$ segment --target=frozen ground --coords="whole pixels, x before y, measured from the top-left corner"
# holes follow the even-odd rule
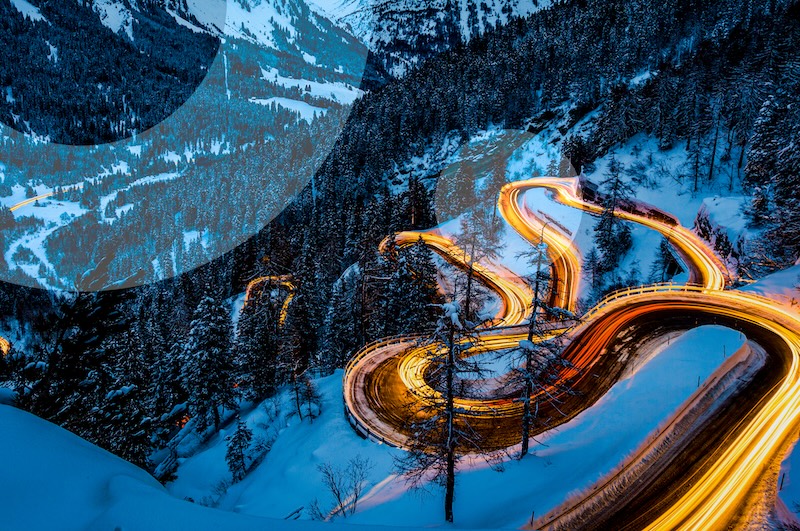
[[[255,529],[268,529],[278,531],[342,531],[346,526],[305,521],[301,522],[260,518],[211,509],[170,496],[162,486],[144,471],[52,424],[10,406],[0,405],[0,453],[7,457],[2,467],[4,490],[0,503],[2,529],[15,530],[106,531],[110,530],[139,531],[171,530],[214,531],[249,531]],[[365,531],[376,527],[362,527]]]
[[[505,463],[505,472],[494,471],[481,462],[472,464],[457,477],[456,528],[516,528],[529,520],[532,511],[540,515],[559,504],[573,491],[585,487],[615,467],[697,388],[698,379],[703,382],[722,362],[724,353],[732,353],[744,342],[739,333],[719,327],[703,327],[662,345],[662,351],[615,387],[593,407],[560,428],[540,437],[533,456]],[[430,496],[408,491],[403,480],[395,475],[391,460],[401,452],[357,437],[343,416],[340,373],[318,381],[324,400],[322,416],[312,422],[291,415],[291,399],[284,393],[280,400],[280,414],[273,421],[268,411],[272,404],[261,405],[246,417],[257,436],[277,438],[265,460],[242,482],[231,487],[219,501],[220,509],[281,519],[299,510],[302,519],[308,518],[307,509],[315,498],[324,508],[332,503],[329,495],[321,485],[318,464],[327,463],[342,466],[355,455],[368,459],[374,464],[369,479],[369,487],[357,514],[345,520],[356,524],[426,527],[442,525],[441,493],[434,487]],[[224,462],[226,432],[215,438],[198,453],[182,462],[177,480],[168,487],[175,496],[213,501],[213,488],[229,478]]]

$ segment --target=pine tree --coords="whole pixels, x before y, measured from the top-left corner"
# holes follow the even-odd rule
[[[246,398],[256,401],[264,398],[273,393],[277,385],[279,357],[280,325],[280,316],[283,305],[283,300],[274,300],[266,295],[257,300],[248,302],[242,309],[239,318],[235,343],[236,372],[239,388],[243,390]]]
[[[597,248],[593,246],[587,255],[585,261],[585,269],[589,278],[589,282],[593,292],[597,293],[601,290],[603,282],[604,272],[603,268]]]
[[[252,431],[247,427],[247,423],[237,417],[237,427],[235,433],[227,438],[228,442],[226,453],[226,462],[231,473],[234,483],[241,481],[245,476],[247,472],[248,453],[253,436]]]
[[[401,266],[401,257],[405,255],[405,250],[397,245],[395,236],[393,233],[383,241],[381,248],[381,254],[375,266],[374,274],[370,275],[370,279],[374,282],[373,286],[374,291],[371,297],[371,307],[366,309],[373,318],[368,320],[372,337],[385,337],[397,335],[401,327],[400,313],[403,304],[404,272]]]
[[[461,231],[454,241],[461,250],[463,258],[467,266],[465,273],[465,285],[463,289],[463,304],[465,323],[469,328],[474,328],[478,320],[475,304],[475,265],[482,260],[494,256],[503,246],[501,237],[504,229],[501,218],[495,215],[491,210],[478,205],[470,211],[462,218]]]
[[[115,454],[143,468],[149,468],[149,456],[153,449],[152,436],[154,432],[154,427],[150,413],[153,402],[144,390],[151,379],[143,339],[136,335],[133,329],[129,328],[105,340],[102,346],[113,360],[113,379],[105,389],[107,391],[100,401],[94,415],[98,429],[97,439],[104,442],[100,445]]]
[[[70,295],[58,301],[56,311],[52,318],[46,339],[37,346],[35,357],[38,361],[36,373],[26,385],[27,389],[24,395],[20,395],[20,406],[93,442],[101,442],[99,434],[103,430],[94,419],[103,396],[107,393],[113,381],[113,360],[103,346],[106,336],[118,333],[125,325],[118,308],[120,300],[125,295],[121,292],[92,292],[107,285],[110,257],[99,261],[94,269],[85,273],[78,281],[78,285],[83,291],[75,295]]]
[[[595,237],[597,246],[602,256],[601,264],[604,272],[609,272],[616,268],[622,258],[628,253],[632,246],[631,229],[625,222],[616,216],[617,210],[630,204],[633,191],[622,179],[622,165],[612,156],[610,163],[608,176],[601,182],[605,192],[603,199],[603,210],[595,227]]]
[[[550,307],[545,301],[547,288],[551,278],[548,271],[547,246],[542,240],[528,255],[528,261],[533,273],[529,281],[532,286],[531,314],[528,320],[528,335],[526,340],[520,341],[517,353],[522,355],[513,357],[510,376],[506,385],[517,390],[521,387],[521,395],[519,401],[523,404],[520,459],[528,453],[530,436],[532,430],[538,417],[540,400],[544,397],[555,400],[555,394],[571,393],[568,383],[562,377],[562,371],[572,366],[560,356],[563,348],[560,336],[553,336],[552,329],[548,324],[552,320],[576,319],[572,313],[564,309]],[[531,405],[533,399],[535,404]]]
[[[360,284],[360,275],[352,274],[344,277],[334,285],[325,321],[322,346],[323,356],[326,372],[331,372],[336,368],[342,368],[360,345],[364,344],[364,339],[360,328],[361,312],[361,298],[358,288]]]
[[[321,414],[322,396],[313,380],[305,375],[302,381],[301,397],[306,410],[305,417],[309,419],[311,422]]]
[[[749,219],[751,225],[756,228],[762,228],[772,226],[775,221],[774,203],[770,187],[765,185],[759,185],[754,188],[752,198],[745,212]]]
[[[190,414],[197,418],[198,426],[203,430],[211,421],[218,432],[221,422],[221,409],[235,409],[234,371],[231,353],[232,326],[227,307],[210,296],[206,295],[202,298],[193,315],[187,340],[183,346],[182,363],[182,382],[189,391]]]
[[[442,302],[438,287],[437,277],[438,272],[433,260],[432,253],[421,237],[412,245],[400,251],[398,273],[401,278],[399,283],[401,300],[400,309],[400,324],[398,333],[404,334],[433,329],[436,322],[436,305]]]
[[[7,230],[11,228],[15,225],[15,219],[13,214],[9,208],[4,206],[0,205],[0,231]]]
[[[461,358],[467,331],[462,324],[462,309],[456,301],[442,304],[437,329],[427,338],[434,347],[428,350],[430,368],[426,376],[431,386],[439,391],[436,397],[414,406],[415,411],[408,411],[412,436],[408,453],[395,461],[395,466],[403,475],[412,488],[418,488],[430,479],[445,489],[444,506],[445,521],[450,522],[454,520],[453,507],[455,492],[455,477],[458,465],[467,449],[482,454],[480,436],[469,427],[469,420],[455,404],[457,394],[466,391],[467,381],[457,379],[460,372],[480,374],[480,367]]]
[[[782,148],[779,129],[784,110],[775,96],[771,94],[762,106],[754,126],[754,130],[747,156],[747,163],[745,167],[745,183],[751,186],[766,186],[772,181],[778,172],[777,159],[776,155]]]
[[[679,265],[673,254],[670,246],[666,239],[662,238],[655,259],[652,264],[649,277],[649,281],[654,282],[665,282],[681,270]]]

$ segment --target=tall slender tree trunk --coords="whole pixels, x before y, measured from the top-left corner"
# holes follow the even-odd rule
[[[740,153],[738,162],[737,166],[737,170],[736,177],[739,182],[741,182],[741,171],[743,167],[745,152],[746,140],[743,140],[740,144]],[[733,188],[733,183],[731,182],[730,190],[734,189]]]
[[[302,404],[300,396],[300,392],[297,373],[293,370],[292,380],[292,384],[294,392],[295,404],[298,416],[302,421],[303,417],[302,408]]]
[[[714,143],[713,141],[710,163],[710,167],[709,171],[708,180],[710,183],[713,179],[713,175],[715,167],[716,152],[717,150],[719,134],[719,124],[717,124],[715,132]]]
[[[219,410],[219,406],[215,404],[211,404],[212,409],[213,413],[213,417],[215,429],[215,431],[219,431],[221,423],[221,419]]]
[[[474,269],[474,260],[473,256],[474,248],[473,244],[469,257],[469,266],[467,272],[467,280],[465,300],[464,317],[468,322],[470,318],[470,309],[472,297],[472,288]]]
[[[448,365],[446,373],[446,403],[447,425],[446,458],[445,512],[445,517],[446,521],[452,523],[454,520],[453,510],[455,479],[455,461],[456,455],[454,427],[454,382],[456,365],[454,344],[455,338],[455,331],[452,325],[449,332],[448,344]]]
[[[532,351],[526,352],[526,378],[524,394],[521,441],[520,460],[529,452],[529,444],[531,421],[531,413],[530,400],[533,393],[533,385],[531,374],[533,368]],[[543,249],[540,249],[537,258],[537,266],[532,305],[532,313],[529,321],[528,334],[528,341],[532,342],[534,336],[537,316],[539,309],[540,301],[541,273]]]
[[[530,401],[533,390],[532,383],[528,377],[525,387],[525,395],[523,405],[523,412],[521,440],[521,448],[519,456],[520,460],[529,452],[529,445],[531,418],[531,412]],[[530,356],[528,353],[526,365],[526,371],[531,371],[532,367]]]

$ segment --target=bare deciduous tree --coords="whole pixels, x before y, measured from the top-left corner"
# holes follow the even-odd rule
[[[317,467],[322,476],[322,482],[334,499],[334,506],[326,512],[321,509],[317,500],[313,501],[309,509],[313,519],[324,520],[339,516],[346,517],[355,513],[367,482],[368,476],[374,465],[370,460],[359,455],[348,461],[346,468],[342,468],[325,462]]]

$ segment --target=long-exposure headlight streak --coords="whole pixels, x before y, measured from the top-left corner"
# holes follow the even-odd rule
[[[575,311],[581,268],[580,252],[571,239],[549,225],[545,226],[545,222],[528,210],[521,207],[521,196],[524,191],[532,187],[528,181],[510,183],[504,186],[500,193],[498,201],[498,208],[506,222],[511,226],[526,240],[534,244],[538,241],[542,233],[554,268],[554,299],[551,304],[571,311]]]
[[[617,210],[616,215],[621,218],[647,227],[657,231],[663,235],[683,256],[692,270],[690,277],[690,283],[697,284],[709,289],[723,289],[726,284],[726,277],[725,268],[721,261],[705,244],[697,235],[680,225],[674,225],[643,215],[633,213],[623,210]],[[601,206],[585,201],[580,197],[579,188],[579,182],[577,178],[556,178],[546,177],[515,183],[518,187],[544,188],[552,191],[558,200],[563,204],[599,215],[603,210]]]
[[[294,297],[295,291],[295,286],[290,275],[284,275],[282,276],[267,276],[256,278],[249,283],[246,288],[244,302],[245,305],[252,303],[256,290],[263,289],[263,285],[280,287],[289,293],[284,300],[279,316],[279,325],[283,326],[286,320],[288,309]]]
[[[524,280],[508,271],[503,271],[504,275],[499,274],[502,269],[493,264],[494,270],[476,261],[473,266],[474,273],[481,282],[499,295],[502,305],[495,319],[505,325],[515,325],[524,323],[527,319],[530,311],[533,295],[531,290]],[[395,239],[398,246],[410,245],[422,238],[425,244],[450,263],[458,268],[465,269],[470,259],[469,255],[451,240],[435,232],[425,232],[408,231],[395,234]],[[387,240],[381,243],[381,252],[385,251]]]
[[[791,356],[789,372],[784,381],[760,402],[761,407],[729,438],[716,459],[673,505],[656,518],[647,529],[715,529],[728,527],[765,471],[765,464],[772,462],[800,426],[800,317],[766,298],[737,291],[723,291],[727,278],[723,264],[697,235],[677,224],[633,212],[619,211],[616,215],[664,234],[690,267],[690,281],[696,285],[657,285],[626,289],[609,295],[584,316],[583,323],[569,333],[574,342],[568,356],[574,368],[562,377],[586,378],[590,368],[600,360],[625,326],[649,314],[669,310],[694,311],[754,325],[781,338],[788,345]],[[423,401],[435,398],[437,392],[426,383],[427,352],[436,346],[418,346],[416,336],[386,339],[364,348],[346,367],[344,386],[345,405],[352,423],[365,434],[403,448],[408,437],[399,431],[397,414],[383,409],[380,401],[392,395],[395,405],[403,400]],[[559,202],[597,215],[602,208],[579,197],[577,179],[539,178],[507,185],[500,194],[499,207],[504,218],[525,238],[536,244],[543,233],[561,283],[555,298],[568,308],[575,304],[580,267],[579,256],[573,242],[557,230],[543,230],[543,221],[521,207],[520,194],[528,188],[544,188],[553,192]],[[530,308],[530,290],[500,277],[487,267],[479,265],[474,269],[484,283],[499,293],[504,304],[501,315],[509,325],[523,323]],[[488,400],[460,397],[458,406],[476,417],[490,419],[491,429],[502,428],[503,418],[510,421],[522,406],[512,398]],[[423,240],[453,265],[464,267],[464,253],[440,234],[411,232],[398,234],[398,242],[411,243],[421,236]],[[514,348],[526,337],[521,328],[488,330],[481,332],[476,353]],[[394,383],[382,389],[369,376],[376,371],[392,376]],[[516,432],[519,427],[510,424],[504,428]]]

